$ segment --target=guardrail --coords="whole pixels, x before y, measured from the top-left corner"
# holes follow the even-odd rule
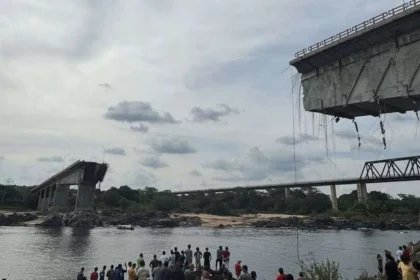
[[[295,58],[300,57],[319,49],[351,35],[366,28],[381,22],[385,20],[393,17],[405,11],[420,5],[420,0],[412,0],[408,3],[405,3],[401,5],[379,15],[363,22],[346,30],[341,32],[326,39],[322,41],[312,45],[307,48],[303,49],[295,54]]]

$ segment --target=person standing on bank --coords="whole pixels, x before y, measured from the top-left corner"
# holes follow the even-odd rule
[[[200,250],[198,246],[196,249],[196,253],[195,251],[194,256],[196,264],[197,270],[200,266],[201,268],[201,264],[202,252],[201,254]]]
[[[210,253],[208,248],[206,248],[204,254],[203,253],[204,263],[204,267],[208,267],[206,268],[210,269],[210,263],[212,258],[211,257],[211,253]]]
[[[222,267],[223,255],[223,251],[222,246],[219,246],[219,248],[216,253],[216,269],[215,267],[216,271],[218,269],[218,265],[219,263],[219,268]]]
[[[185,251],[185,258],[187,259],[185,259],[188,264],[192,264],[193,258],[193,253],[191,249],[191,245],[188,245],[188,249],[186,250]]]
[[[229,249],[226,245],[225,249],[222,254],[223,255],[224,265],[225,263],[225,268],[229,270],[229,266],[230,254]]]
[[[383,259],[381,255],[379,254],[377,255],[378,269],[378,275],[380,278],[383,274]]]

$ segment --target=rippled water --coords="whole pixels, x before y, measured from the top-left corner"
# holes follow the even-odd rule
[[[144,253],[148,261],[154,254],[177,246],[181,249],[186,248],[187,244],[194,246],[209,247],[213,255],[219,245],[229,246],[232,258],[231,265],[239,259],[251,269],[256,271],[260,280],[273,280],[280,265],[288,273],[296,275],[299,271],[297,264],[296,231],[281,229],[218,229],[186,228],[164,229],[137,228],[133,231],[121,231],[111,228],[79,229],[72,228],[52,229],[45,229],[33,227],[0,227],[0,279],[10,273],[10,280],[37,279],[75,279],[80,266],[85,266],[89,272],[95,266],[116,264],[135,259],[140,252]],[[376,273],[376,255],[386,249],[394,252],[398,244],[420,240],[420,232],[409,232],[405,234],[391,231],[364,232],[360,231],[329,231],[309,232],[299,231],[299,253],[301,259],[314,258],[318,260],[332,259],[340,262],[342,276],[352,279],[360,274],[363,267],[372,273]]]

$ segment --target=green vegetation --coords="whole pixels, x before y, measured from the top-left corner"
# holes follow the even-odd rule
[[[312,280],[338,280],[343,279],[339,271],[339,263],[328,260],[325,262],[319,262],[313,261],[306,263],[302,261],[299,263],[305,276],[305,279]]]
[[[299,264],[305,276],[305,279],[312,280],[342,280],[343,278],[339,270],[339,263],[334,261],[327,260],[326,262],[317,262],[314,260],[307,262],[301,261]],[[376,278],[372,276],[369,276],[367,272],[363,271],[361,275],[354,280],[375,280]]]
[[[95,205],[97,209],[103,209],[118,208],[130,212],[141,212],[151,210],[198,213],[206,213],[218,215],[234,215],[246,213],[282,213],[307,215],[312,214],[338,215],[344,218],[360,217],[364,219],[368,216],[375,217],[389,214],[403,216],[418,216],[420,208],[420,198],[413,195],[400,194],[396,199],[385,193],[376,191],[369,192],[368,205],[358,204],[356,191],[338,197],[339,213],[334,213],[331,209],[331,202],[329,196],[314,188],[305,190],[297,189],[291,190],[289,198],[285,198],[284,190],[271,189],[266,192],[248,191],[234,191],[217,194],[211,193],[207,195],[201,193],[178,197],[168,191],[159,192],[154,188],[147,187],[141,190],[133,189],[127,186],[122,186],[118,188],[113,187],[105,191],[96,190]],[[30,193],[30,187],[22,186],[0,185],[0,207],[4,208],[11,207],[36,209],[38,198],[35,194]],[[69,194],[69,206],[75,204],[76,190],[72,189]]]
[[[36,209],[38,202],[38,197],[35,195],[30,193],[30,189],[33,187],[22,186],[8,185],[0,185],[0,207],[3,209],[13,208],[14,209]]]

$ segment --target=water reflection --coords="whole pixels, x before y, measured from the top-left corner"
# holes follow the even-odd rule
[[[169,236],[173,235],[174,229],[175,228],[148,228],[147,230],[148,234],[154,235]]]
[[[67,246],[67,252],[70,258],[80,258],[84,259],[89,257],[85,255],[91,246],[91,241],[90,236],[91,228],[67,228],[66,235],[65,233],[65,238]]]

